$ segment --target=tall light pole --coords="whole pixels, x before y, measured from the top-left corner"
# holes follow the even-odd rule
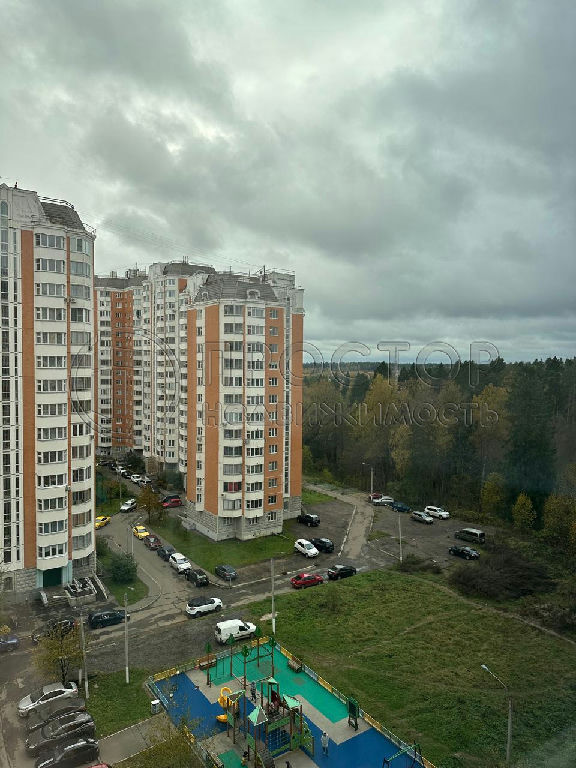
[[[374,488],[374,470],[373,466],[366,463],[367,462],[362,462],[363,467],[364,466],[369,466],[370,468],[370,495],[371,501],[373,496]]]
[[[272,623],[272,633],[275,637],[276,632],[275,609],[275,585],[274,558],[271,558],[271,601]]]
[[[398,514],[398,519],[399,541],[399,562],[401,563],[403,562],[402,539],[402,534],[401,517],[402,513],[400,511],[396,514]]]
[[[83,667],[83,671],[85,691],[85,698],[89,700],[89,687],[87,670],[86,647],[85,643],[84,624],[84,620],[82,606],[80,609],[80,630],[81,646]]]
[[[125,670],[125,679],[127,685],[130,681],[129,669],[128,652],[128,621],[127,598],[127,593],[124,593],[124,610],[125,614],[124,621],[125,626],[124,630]]]
[[[511,763],[512,730],[512,715],[513,717],[512,700],[508,686],[496,675],[490,670],[486,664],[481,664],[481,668],[486,671],[496,680],[500,683],[507,693],[508,699],[508,722],[507,733],[506,756],[506,766],[510,767]]]

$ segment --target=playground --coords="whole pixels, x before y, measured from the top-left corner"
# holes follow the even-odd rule
[[[271,639],[263,639],[242,647],[215,654],[208,653],[186,671],[172,670],[157,676],[149,683],[162,702],[175,726],[185,723],[198,743],[205,746],[214,761],[206,764],[224,768],[239,768],[244,765],[266,768],[280,767],[305,768],[321,767],[344,768],[434,768],[421,754],[419,745],[407,745],[362,711],[359,703],[342,695]],[[324,754],[321,737],[325,731],[328,738],[328,755]]]

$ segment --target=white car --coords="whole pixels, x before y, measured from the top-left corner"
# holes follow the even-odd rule
[[[426,506],[424,511],[429,515],[436,518],[441,519],[447,519],[450,517],[449,513],[440,507],[434,506]]]
[[[427,524],[433,524],[435,519],[426,512],[418,511],[414,510],[411,514],[411,519],[415,521]]]
[[[297,539],[294,545],[294,551],[302,554],[308,558],[316,557],[319,553],[318,549],[309,541],[304,539]]]
[[[136,501],[133,497],[124,502],[120,508],[120,512],[129,512],[135,509],[136,509]]]
[[[20,717],[28,717],[37,707],[46,703],[71,697],[75,697],[78,695],[77,684],[70,682],[65,685],[61,683],[52,683],[36,690],[19,701],[18,708],[18,713]]]
[[[134,483],[138,485],[141,479],[141,475],[137,474],[134,474],[130,476],[130,480]]]
[[[391,497],[387,496],[380,496],[379,498],[375,499],[372,501],[373,505],[377,506],[384,505],[388,505],[392,504],[395,500]]]
[[[186,609],[187,614],[194,617],[205,613],[216,612],[222,610],[223,605],[221,600],[218,598],[195,597],[188,601]]]
[[[170,556],[169,561],[170,566],[174,568],[178,573],[183,573],[188,570],[192,568],[190,561],[182,554],[177,551]]]
[[[138,484],[142,487],[146,487],[144,486],[149,485],[152,483],[151,479],[146,476],[142,476],[138,482]]]

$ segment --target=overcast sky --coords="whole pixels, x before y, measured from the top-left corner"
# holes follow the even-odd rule
[[[4,0],[1,13],[0,180],[74,203],[84,221],[97,227],[97,273],[183,257],[245,272],[265,265],[294,271],[306,294],[305,336],[328,356],[343,341],[363,342],[381,359],[375,345],[382,340],[406,340],[414,350],[440,339],[465,352],[471,341],[488,340],[508,359],[574,355],[576,332],[575,176],[576,140],[576,3],[572,0],[193,0],[162,2],[157,0]]]

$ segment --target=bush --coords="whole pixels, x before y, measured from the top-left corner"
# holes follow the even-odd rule
[[[121,553],[113,553],[110,557],[108,569],[111,577],[114,582],[122,584],[129,583],[135,580],[137,575],[137,565],[133,555]]]
[[[430,560],[426,560],[410,553],[408,555],[404,556],[402,562],[396,565],[397,570],[408,573],[419,573],[423,572],[440,573],[442,568],[435,562]]]
[[[110,552],[110,548],[107,539],[97,535],[96,540],[96,554],[98,558],[102,558],[107,557]]]
[[[497,600],[517,599],[524,596],[548,591],[554,586],[545,565],[529,560],[517,552],[507,548],[495,549],[494,555],[483,558],[473,566],[463,564],[454,569],[449,579],[450,583],[464,594]]]

